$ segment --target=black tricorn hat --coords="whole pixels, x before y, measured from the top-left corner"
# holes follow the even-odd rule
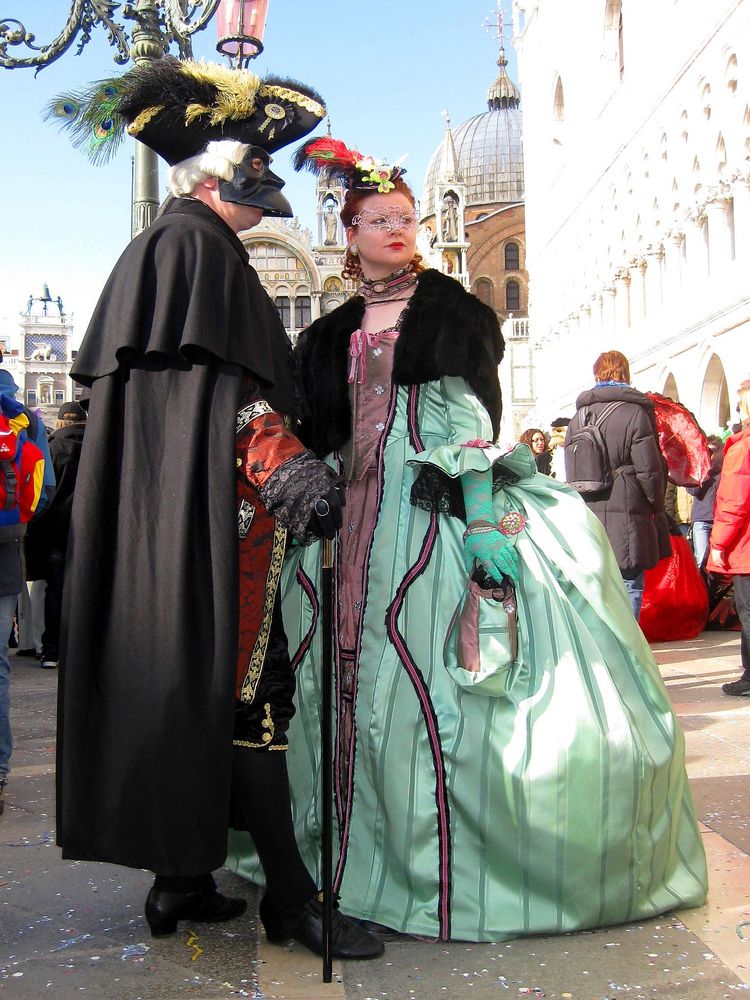
[[[48,117],[58,120],[72,131],[74,144],[85,149],[93,160],[103,160],[116,149],[126,132],[140,140],[173,165],[200,153],[210,141],[230,139],[261,147],[270,153],[302,138],[314,129],[326,114],[325,105],[317,92],[294,80],[271,76],[262,79],[246,70],[234,70],[213,62],[181,61],[166,55],[161,58],[137,65],[123,75],[96,83],[88,91],[56,98],[49,106]]]

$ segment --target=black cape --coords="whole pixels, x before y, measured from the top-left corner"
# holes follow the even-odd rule
[[[73,378],[90,388],[89,415],[74,500],[65,584],[58,715],[58,838],[64,857],[111,862],[170,875],[198,874],[224,864],[228,828],[238,616],[235,427],[240,394],[251,375],[261,381],[271,404],[288,412],[292,407],[289,341],[240,241],[216,214],[198,201],[177,199],[151,227],[128,246],[107,283],[73,367]]]

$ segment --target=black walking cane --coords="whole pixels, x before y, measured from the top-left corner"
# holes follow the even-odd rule
[[[323,983],[332,983],[332,926],[333,904],[332,866],[333,761],[332,756],[332,682],[333,664],[332,645],[333,623],[333,569],[335,540],[322,537],[322,572],[321,576],[322,604],[321,612],[322,638],[322,672],[321,741],[322,817],[321,848],[322,858],[323,928]]]

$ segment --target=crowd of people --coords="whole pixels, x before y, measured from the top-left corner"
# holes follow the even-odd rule
[[[573,450],[572,437],[585,421],[594,422],[612,402],[630,404],[608,423],[609,412],[598,429],[606,448],[609,464],[616,472],[610,489],[591,490],[575,482],[585,501],[602,520],[615,553],[637,619],[643,598],[645,572],[670,556],[669,533],[686,535],[697,567],[703,574],[708,588],[726,593],[720,582],[712,578],[708,560],[710,539],[717,507],[717,493],[726,449],[730,443],[730,435],[742,431],[741,420],[721,436],[713,433],[704,438],[710,464],[704,479],[695,485],[677,486],[669,479],[667,465],[661,452],[652,399],[631,386],[628,359],[617,350],[602,353],[594,364],[595,386],[578,397],[573,418],[561,417],[552,422],[549,435],[539,428],[528,428],[519,436],[519,442],[530,446],[538,471],[573,485],[574,476],[569,467]],[[720,517],[727,516],[725,501]],[[725,578],[731,575],[720,571],[718,575]]]
[[[154,872],[144,912],[154,938],[174,933],[180,921],[224,922],[242,914],[246,900],[223,895],[211,874],[225,864],[264,888],[259,913],[268,939],[323,951],[320,844],[323,804],[320,729],[323,670],[333,670],[334,958],[374,959],[393,933],[480,942],[606,926],[703,903],[707,889],[706,860],[685,771],[684,740],[652,653],[638,623],[646,572],[670,554],[666,470],[650,398],[631,386],[629,364],[618,350],[601,353],[573,414],[552,424],[553,452],[542,428],[529,428],[510,451],[497,446],[502,406],[497,373],[504,347],[496,313],[449,277],[425,267],[418,252],[416,201],[401,166],[377,162],[329,135],[300,145],[295,166],[334,178],[344,188],[345,276],[358,284],[355,296],[305,329],[294,351],[237,235],[268,217],[292,216],[270,154],[310,133],[326,114],[321,96],[301,83],[163,58],[121,76],[113,120],[167,159],[172,197],[155,223],[127,247],[107,282],[73,366],[89,414],[68,403],[45,454],[58,486],[40,505],[27,534],[26,577],[46,580],[42,665],[59,668],[57,839],[65,858],[115,863]],[[739,390],[740,429],[724,444],[714,440],[710,477],[694,489],[693,545],[708,571],[732,576],[742,635],[742,678],[723,688],[730,695],[750,694],[750,380]],[[0,543],[0,627],[8,636],[23,580],[19,543]],[[332,663],[324,662],[326,602],[320,538],[336,539],[332,587]],[[0,795],[9,773],[8,659],[0,655]]]

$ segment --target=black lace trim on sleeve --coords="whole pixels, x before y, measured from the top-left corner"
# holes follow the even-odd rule
[[[415,507],[430,512],[442,513],[466,521],[465,508],[460,478],[451,477],[435,466],[423,465],[411,489],[410,502]],[[521,477],[497,463],[492,468],[492,490],[493,494],[506,486],[514,485],[520,481]]]
[[[266,507],[291,533],[302,545],[309,545],[317,537],[309,528],[315,502],[326,494],[329,489],[340,480],[335,472],[307,450],[279,466],[268,478],[259,491]]]

